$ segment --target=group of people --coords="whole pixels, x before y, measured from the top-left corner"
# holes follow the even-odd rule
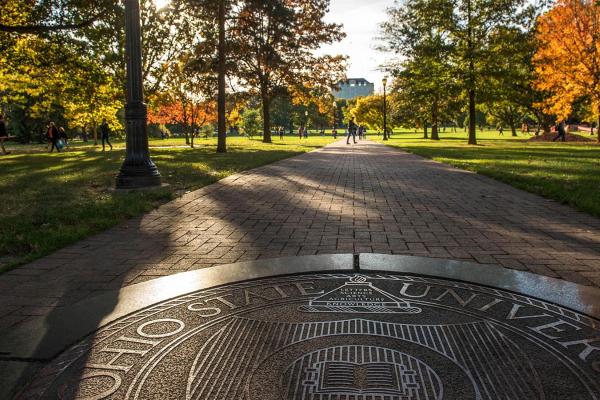
[[[366,138],[367,129],[362,125],[357,125],[354,121],[354,119],[350,119],[348,125],[346,134],[347,136],[347,144],[350,144],[350,139],[352,138],[354,143],[357,144],[357,135],[359,140],[367,139]],[[308,139],[308,129],[304,126],[300,126],[298,130],[298,137],[301,139]],[[338,134],[338,130],[334,127],[332,130],[333,139],[337,139]],[[282,140],[284,131],[281,127],[278,132],[280,138]],[[321,137],[325,134],[324,130],[321,131]]]
[[[62,127],[58,128],[54,122],[50,122],[47,127],[45,136],[48,143],[49,151],[53,152],[55,148],[58,153],[65,147],[68,146],[68,137],[64,128]],[[114,148],[110,142],[110,128],[105,118],[99,128],[100,130],[102,142],[102,151],[104,151],[107,143],[111,150]]]
[[[301,140],[302,138],[307,139],[308,137],[308,128],[304,126],[300,126],[298,130],[298,135]]]
[[[46,139],[47,139],[50,152],[53,152],[55,148],[59,152],[68,145],[68,138],[65,129],[62,127],[58,128],[54,122],[50,122],[47,127],[46,132]]]

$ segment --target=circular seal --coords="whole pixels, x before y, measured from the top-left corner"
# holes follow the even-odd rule
[[[198,400],[214,399],[357,400],[462,399],[600,399],[600,325],[598,321],[555,305],[509,292],[455,281],[391,274],[313,274],[255,280],[194,292],[142,310],[112,323],[68,350],[43,369],[20,395],[21,399],[175,399]]]

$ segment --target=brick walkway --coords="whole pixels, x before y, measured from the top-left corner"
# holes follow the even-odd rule
[[[352,147],[338,143],[320,150],[233,176],[185,196],[148,214],[0,276],[0,331],[29,318],[41,318],[55,308],[98,293],[162,276],[213,265],[262,258],[313,254],[374,252],[414,255],[472,261],[484,264],[496,264],[589,285],[600,286],[600,220],[489,179],[370,142]]]

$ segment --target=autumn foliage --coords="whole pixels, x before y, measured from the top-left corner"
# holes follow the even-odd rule
[[[548,113],[556,115],[560,119],[565,119],[571,114],[574,102],[585,98],[590,102],[596,117],[600,119],[600,7],[595,0],[559,0],[554,8],[540,17],[537,30],[538,48],[534,58],[537,76],[535,84],[536,88],[550,94],[540,106]]]
[[[148,115],[148,122],[156,124],[178,124],[182,125],[186,133],[191,133],[193,138],[194,131],[206,125],[213,124],[217,121],[216,103],[213,101],[200,101],[196,102],[192,101],[188,102],[176,101],[163,104],[149,110]]]

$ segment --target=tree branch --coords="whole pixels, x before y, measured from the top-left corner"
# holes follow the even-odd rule
[[[105,10],[82,22],[75,24],[69,24],[47,25],[42,24],[36,25],[25,25],[15,26],[0,24],[0,32],[4,32],[24,34],[39,34],[56,31],[65,30],[75,30],[87,27],[91,25],[107,13],[107,11]]]

